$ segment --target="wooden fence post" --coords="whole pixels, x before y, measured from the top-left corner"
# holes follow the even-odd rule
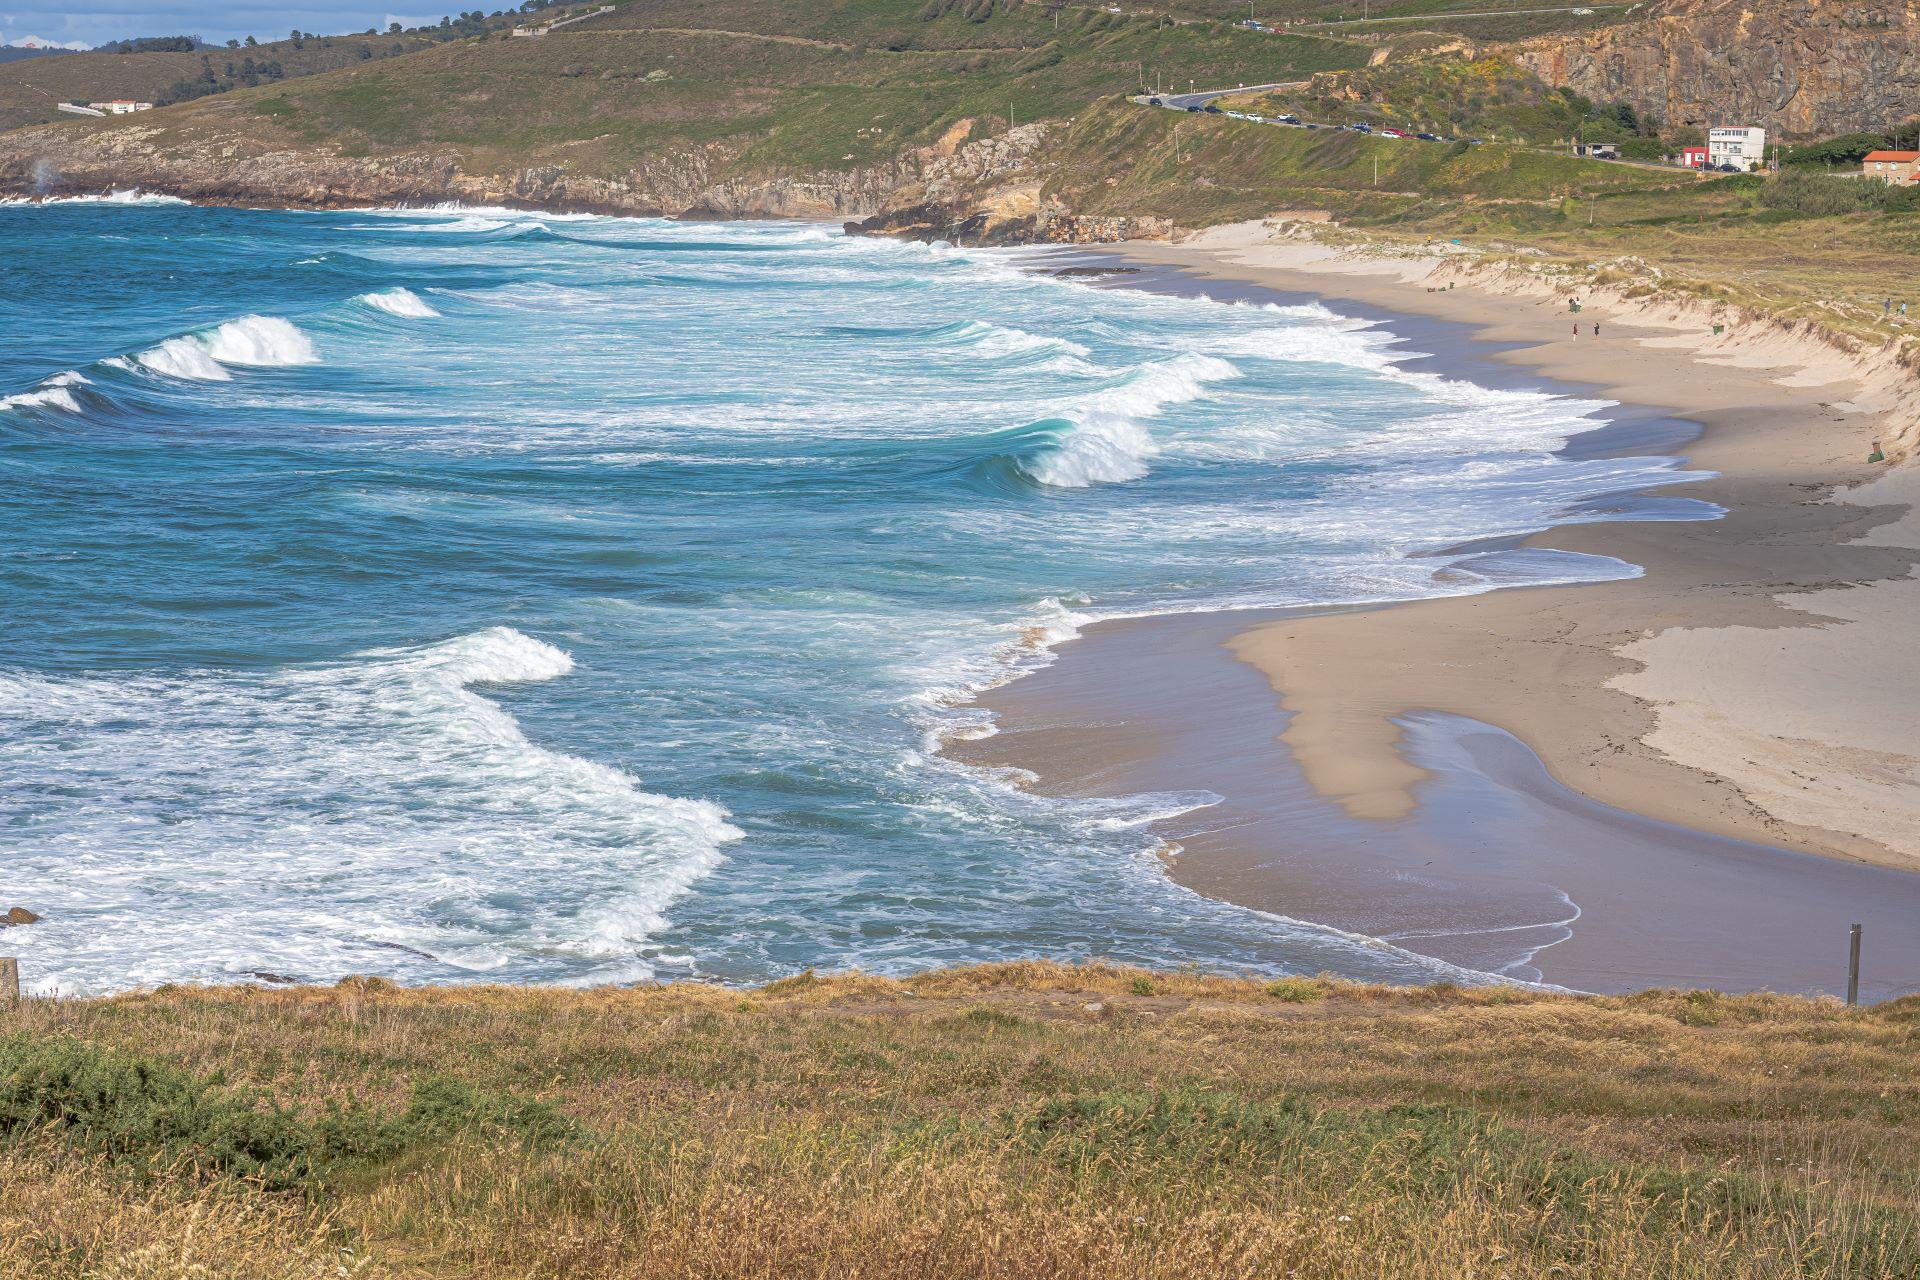
[[[10,1005],[18,1002],[20,995],[18,961],[12,957],[0,957],[0,1005]]]
[[[1861,951],[1862,925],[1856,923],[1851,926],[1850,935],[1850,947],[1847,992],[1847,1005],[1856,1006],[1858,1002],[1858,993]]]

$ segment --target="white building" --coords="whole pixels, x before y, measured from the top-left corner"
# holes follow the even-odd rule
[[[154,103],[127,100],[93,102],[88,104],[91,109],[106,114],[126,114],[153,109]]]
[[[1758,127],[1714,127],[1708,131],[1708,167],[1713,170],[1728,164],[1741,171],[1754,171],[1764,166],[1766,130]]]

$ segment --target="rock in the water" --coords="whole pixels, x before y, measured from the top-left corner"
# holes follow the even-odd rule
[[[13,907],[6,912],[4,916],[0,916],[0,927],[7,927],[31,924],[40,921],[41,917],[28,909],[21,907]]]

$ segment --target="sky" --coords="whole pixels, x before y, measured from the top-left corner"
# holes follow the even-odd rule
[[[294,28],[325,35],[367,30],[370,25],[384,30],[392,20],[409,26],[438,21],[441,14],[479,7],[489,12],[514,6],[507,0],[455,0],[443,8],[429,10],[432,0],[405,4],[403,13],[376,3],[328,3],[324,0],[0,0],[0,43],[17,44],[27,37],[88,47],[110,40],[135,36],[198,35],[215,43],[252,34],[261,39],[286,37]]]

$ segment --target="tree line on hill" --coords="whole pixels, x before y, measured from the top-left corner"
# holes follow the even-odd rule
[[[438,24],[407,28],[397,21],[390,22],[384,34],[371,27],[357,36],[322,36],[294,28],[285,43],[295,50],[304,50],[310,42],[329,49],[337,41],[359,40],[355,53],[362,62],[406,54],[419,46],[396,41],[390,44],[375,43],[380,35],[447,42],[486,35],[511,24],[519,18],[563,3],[568,0],[524,0],[518,9],[489,13],[479,10],[443,16]],[[243,87],[250,87],[306,72],[289,72],[277,58],[228,60],[217,69],[211,53],[203,53],[200,74],[175,81],[159,99],[161,105],[185,102]],[[125,53],[203,51],[212,47],[198,37],[182,35],[121,40],[100,48],[102,52]],[[243,40],[227,39],[226,49],[250,50],[262,47],[256,37],[249,35]]]

